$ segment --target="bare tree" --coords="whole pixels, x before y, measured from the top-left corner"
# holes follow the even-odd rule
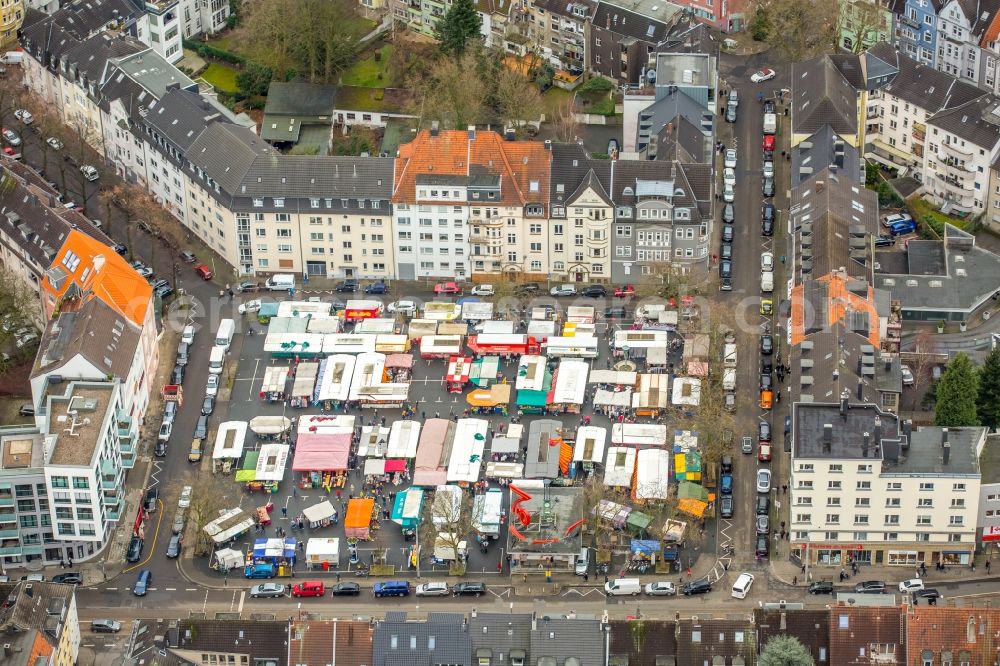
[[[857,54],[891,35],[892,14],[885,6],[881,0],[854,0],[844,3],[841,7],[839,18],[839,34],[850,39],[850,44],[844,43],[840,46]]]
[[[752,12],[761,15],[766,25],[766,42],[772,46],[781,50],[794,62],[834,51],[837,39],[839,2],[804,2],[800,0],[757,0]]]
[[[197,556],[205,556],[211,554],[214,543],[210,536],[204,531],[204,527],[219,517],[219,511],[230,507],[224,490],[225,485],[217,482],[212,475],[200,475],[193,488],[191,503],[188,509],[188,528],[195,530],[195,540],[193,552]]]
[[[437,120],[443,128],[464,129],[467,125],[479,123],[484,117],[486,89],[483,79],[478,75],[479,65],[476,53],[469,52],[458,58],[441,58],[417,79],[416,84],[421,99],[419,113],[425,120]]]
[[[579,132],[579,123],[576,119],[573,100],[572,98],[568,98],[554,108],[551,120],[557,141],[563,143],[571,143],[577,140]]]
[[[452,494],[448,492],[435,491],[433,501],[426,505],[425,514],[420,527],[420,540],[424,548],[433,553],[439,549],[452,558],[450,568],[451,575],[463,575],[465,571],[465,561],[460,550],[462,543],[467,541],[473,529],[473,504],[471,498],[464,492]]]
[[[519,134],[526,122],[536,120],[542,112],[542,99],[537,87],[524,75],[518,71],[503,66],[499,72],[496,80],[493,84],[493,95],[497,106],[496,110],[502,121],[504,127],[513,127]]]

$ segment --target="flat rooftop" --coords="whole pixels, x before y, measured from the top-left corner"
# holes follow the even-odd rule
[[[19,470],[31,468],[41,468],[44,462],[43,457],[43,436],[39,433],[21,433],[17,434],[5,435],[0,434],[0,470]]]
[[[84,385],[73,383],[64,396],[50,397],[49,423],[48,432],[56,437],[48,463],[55,465],[72,465],[87,466],[91,464],[107,413],[111,406],[116,385],[110,384],[105,386],[93,384]]]
[[[924,427],[911,431],[909,448],[900,455],[898,463],[887,462],[883,467],[883,474],[900,474],[905,475],[930,473],[940,475],[976,475],[979,469],[977,445],[984,429],[976,427],[943,429],[939,427]],[[948,442],[950,451],[947,464],[944,460],[943,446],[946,437]]]
[[[897,418],[893,414],[881,412],[872,404],[849,404],[841,414],[841,404],[807,403],[796,403],[793,408],[794,436],[794,454],[795,458],[861,459],[865,457],[863,447],[865,431],[870,434],[870,443],[867,457],[871,459],[882,459],[881,447],[877,446],[879,439],[876,435],[876,416],[880,421],[880,436],[882,440],[897,440],[899,436],[899,426]],[[824,427],[827,423],[833,426],[829,448],[824,443]]]
[[[512,526],[525,536],[525,541],[520,541],[511,534],[509,538],[509,548],[510,552],[567,554],[579,552],[582,539],[579,529],[564,538],[564,532],[573,524],[583,518],[583,492],[581,488],[573,487],[556,487],[551,486],[544,488],[532,488],[524,490],[532,497],[519,505],[527,510],[531,518],[531,525],[522,526],[511,510],[509,519]],[[539,540],[544,543],[531,543]]]

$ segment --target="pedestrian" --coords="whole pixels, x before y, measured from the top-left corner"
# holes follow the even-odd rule
[[[281,507],[282,515],[283,518],[287,518],[287,507],[283,507],[285,506]]]
[[[503,562],[502,560],[498,562],[497,567],[498,574],[502,574],[503,566]]]
[[[990,571],[991,564],[990,560],[986,560],[988,561],[985,564],[986,571],[989,575]]]
[[[793,583],[792,581],[793,586],[796,586],[797,584],[797,576],[793,576]]]
[[[292,494],[293,498],[297,498],[297,488],[293,487],[293,492]]]

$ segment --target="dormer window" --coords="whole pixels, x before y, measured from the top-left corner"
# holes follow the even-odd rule
[[[674,210],[674,220],[691,220],[690,210],[686,208],[678,208]]]
[[[264,202],[263,198],[253,198],[252,203],[253,207],[262,207],[264,206]]]
[[[529,204],[526,208],[526,214],[532,216],[541,216],[543,213],[543,206],[539,204]]]

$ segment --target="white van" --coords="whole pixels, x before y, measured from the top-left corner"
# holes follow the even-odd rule
[[[774,275],[772,271],[766,271],[761,273],[761,291],[765,293],[769,293],[773,292],[774,284]]]
[[[582,548],[578,553],[575,564],[575,573],[579,576],[583,576],[589,573],[589,560],[590,548]]]
[[[275,274],[265,281],[265,288],[272,291],[282,291],[291,289],[295,287],[295,276],[292,274]]]
[[[231,319],[223,319],[220,323],[215,339],[214,346],[221,347],[228,352],[235,330],[235,322]]]
[[[751,588],[754,581],[754,577],[752,574],[744,572],[739,575],[732,588],[731,596],[738,599],[745,599]]]
[[[605,591],[608,596],[620,596],[631,595],[635,596],[640,594],[642,590],[641,584],[639,578],[620,578],[611,580],[605,584]]]
[[[225,348],[218,346],[214,346],[211,351],[209,362],[209,370],[211,374],[218,375],[222,373],[225,360],[226,352]]]

